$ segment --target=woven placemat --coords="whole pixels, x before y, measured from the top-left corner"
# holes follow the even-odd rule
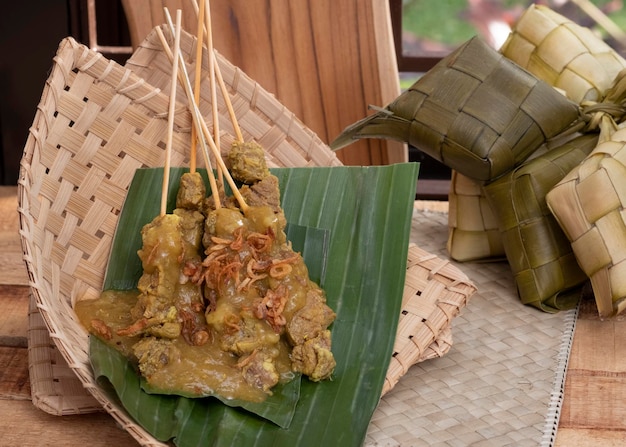
[[[454,344],[446,356],[415,364],[382,399],[372,419],[364,446],[405,447],[430,446],[551,446],[557,430],[566,369],[576,317],[576,310],[550,314],[519,303],[509,265],[502,263],[468,263],[456,264],[478,288],[469,306],[452,322]],[[416,210],[413,221],[412,240],[421,248],[446,259],[447,213]]]

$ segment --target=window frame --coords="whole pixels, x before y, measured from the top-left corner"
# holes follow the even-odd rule
[[[402,6],[403,0],[389,0],[391,22],[398,69],[399,72],[426,72],[436,65],[442,58],[442,56],[405,56],[402,41]]]

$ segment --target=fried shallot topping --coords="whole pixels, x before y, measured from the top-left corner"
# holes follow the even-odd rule
[[[206,257],[202,262],[200,274],[194,276],[197,282],[205,285],[209,289],[219,289],[230,283],[237,293],[243,293],[256,286],[259,298],[254,305],[252,311],[257,318],[266,320],[276,333],[280,333],[286,324],[286,319],[282,314],[288,299],[288,289],[284,286],[279,286],[274,290],[264,282],[262,286],[258,282],[269,278],[279,280],[284,278],[291,273],[293,264],[300,260],[300,254],[288,250],[278,251],[272,249],[275,245],[276,238],[272,229],[268,228],[265,233],[250,230],[242,225],[233,230],[231,238],[220,236],[210,236],[211,245],[206,249]],[[235,330],[236,325],[229,321],[227,325]]]

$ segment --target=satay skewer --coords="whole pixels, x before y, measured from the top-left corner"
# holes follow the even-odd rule
[[[249,207],[240,193],[221,156],[220,150],[216,145],[208,128],[197,106],[193,100],[189,100],[189,105],[194,123],[201,129],[208,144],[220,169],[224,172],[225,179],[231,188],[234,196],[244,214]],[[184,61],[179,53],[178,61],[182,69],[181,72],[183,78],[183,82],[188,98],[193,99],[193,94],[190,82],[186,70]],[[163,44],[165,42],[164,49],[171,61],[174,57],[159,27],[156,29]],[[170,29],[173,33],[174,28],[169,13],[166,8],[166,15]],[[210,168],[209,179],[215,181]],[[211,187],[212,193],[215,194],[214,185],[212,183]],[[215,197],[216,201],[219,198]]]
[[[230,97],[230,95],[223,79],[219,65],[217,62],[217,58],[211,40],[209,56],[209,67],[213,61],[214,73],[216,78],[224,99],[234,131],[235,135],[237,141],[242,142],[244,141],[243,137]],[[192,0],[192,4],[197,15],[199,15],[199,8],[197,0]],[[205,24],[205,33],[209,36],[208,31],[210,28],[210,24]],[[208,0],[206,0],[207,5],[204,7],[207,12],[209,7]],[[205,13],[205,21],[207,20],[207,16]],[[209,48],[209,44],[207,42],[207,48]]]
[[[231,188],[234,196],[245,215],[249,207],[240,193],[237,185],[230,174],[221,156],[220,150],[215,144],[211,136],[211,134],[204,120],[200,116],[200,124],[203,132],[216,159],[219,169],[221,169],[227,182]],[[195,113],[200,113],[196,107]]]
[[[192,112],[192,118],[195,127],[200,130],[198,134],[201,145],[203,150],[211,192],[214,198],[216,208],[220,208],[219,190],[213,172],[206,140],[206,136],[201,130],[201,126],[200,122],[203,122],[198,108],[193,99],[193,94],[191,86],[184,63],[179,53],[179,64],[182,69],[179,73],[179,79],[185,90],[189,103],[189,107]],[[160,28],[156,27],[156,31],[165,52],[171,62],[175,60],[168,43]],[[170,19],[168,9],[165,8],[166,14]],[[170,30],[173,26],[170,22]]]
[[[169,186],[169,173],[171,161],[171,150],[173,135],[173,131],[176,101],[176,95],[178,72],[178,64],[174,63],[172,67],[172,74],[168,113],[168,120],[167,135],[165,155],[164,169],[162,187],[160,215],[162,216],[166,214],[167,202],[167,193]],[[181,10],[177,10],[176,15],[175,39],[173,60],[177,60],[179,56],[180,30],[181,28]]]
[[[198,13],[197,40],[198,44],[196,46],[196,61],[200,61],[202,56],[202,46],[201,44],[204,40],[204,28],[203,23],[205,10],[203,2]],[[190,172],[195,173],[196,165],[197,142],[199,129],[194,125],[191,132],[190,167]],[[201,64],[197,62],[196,64],[194,90],[194,99],[197,105],[199,105],[201,84]]]

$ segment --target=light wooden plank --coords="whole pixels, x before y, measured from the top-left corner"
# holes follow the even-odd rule
[[[23,285],[24,286],[28,285],[28,277],[26,267],[22,260],[22,255],[21,251],[11,251],[15,245],[9,245],[11,246],[6,248],[0,239],[0,265],[3,265],[2,273],[3,275],[0,281],[3,284]]]
[[[2,212],[0,215],[0,232],[17,230],[18,226],[17,199],[17,186],[0,186],[0,209]]]
[[[626,374],[622,373],[612,375],[606,372],[585,370],[569,370],[567,379],[566,392],[560,419],[560,426],[570,428],[594,428],[626,431],[626,408],[624,404],[626,400]]]
[[[626,321],[614,320],[578,319],[569,364],[570,370],[591,371],[597,371],[601,374],[610,373],[626,373],[626,331]]]
[[[581,429],[559,428],[554,446],[559,447],[619,447],[623,446],[626,435],[623,431],[602,430],[594,429]]]
[[[8,447],[37,447],[41,446],[70,447],[86,445],[93,447],[135,447],[139,444],[126,432],[106,413],[100,413],[66,416],[53,416],[38,409],[30,401],[0,400],[0,445]]]
[[[28,306],[29,288],[26,286],[0,285],[0,295],[2,298],[2,318],[0,318],[0,341],[2,345],[9,346],[19,346],[26,347],[26,340],[28,332]]]
[[[578,319],[571,351],[565,387],[565,396],[560,421],[560,427],[585,429],[592,428],[615,430],[626,430],[626,408],[623,404],[626,400],[626,321],[616,319],[602,321],[589,312],[589,318]]]
[[[3,399],[7,399],[30,400],[30,387],[28,369],[28,352],[26,348],[17,348],[0,346],[0,364],[3,365],[0,369],[0,393]],[[2,438],[0,435],[0,444],[2,444]]]
[[[17,209],[17,186],[0,186],[0,263],[3,267],[3,273],[0,282],[5,284],[28,285],[28,279],[26,269],[22,257],[22,249],[18,230],[19,228],[19,221]]]

